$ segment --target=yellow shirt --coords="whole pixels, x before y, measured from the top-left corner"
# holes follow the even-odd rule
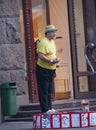
[[[49,38],[44,37],[40,42],[38,45],[37,49],[37,53],[41,52],[42,53],[50,59],[56,58],[56,47],[53,39],[51,40],[47,39]],[[56,64],[48,63],[44,61],[39,58],[38,57],[37,64],[43,68],[49,69],[53,70],[56,69]]]

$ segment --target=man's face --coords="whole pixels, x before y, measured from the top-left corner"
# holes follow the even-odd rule
[[[53,39],[54,39],[55,35],[56,35],[56,31],[50,31],[52,32],[48,32],[47,35],[50,40]]]

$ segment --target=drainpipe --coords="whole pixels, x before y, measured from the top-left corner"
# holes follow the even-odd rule
[[[28,73],[29,81],[28,79],[29,94],[29,101],[32,103],[34,103],[38,101],[37,93],[37,89],[36,76],[35,69],[36,71],[36,62],[35,64],[36,60],[35,53],[34,38],[33,26],[32,19],[32,5],[31,0],[22,0],[23,7],[24,21],[25,35],[25,39],[26,53],[27,59]]]

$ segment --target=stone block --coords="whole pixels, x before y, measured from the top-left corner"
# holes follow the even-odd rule
[[[23,44],[1,44],[0,47],[0,70],[11,70],[20,69],[24,69],[24,51]]]
[[[5,19],[0,19],[0,44],[4,44],[6,41],[6,28]]]
[[[7,81],[10,81],[10,73],[11,72],[7,71],[3,70],[5,71],[1,70],[0,73],[0,83]]]
[[[7,18],[6,21],[6,36],[7,40],[6,43],[11,44],[9,43],[13,44],[18,43],[22,43],[21,34],[20,26],[20,22],[19,18]]]
[[[9,16],[13,16],[16,15],[14,16],[19,15],[18,2],[15,0],[0,0],[0,17]]]
[[[24,70],[20,69],[22,70],[14,70],[4,71],[0,71],[0,83],[5,82],[9,82],[13,81],[16,82],[17,90],[17,95],[20,95],[21,93],[21,95],[26,93],[25,80],[25,74]]]

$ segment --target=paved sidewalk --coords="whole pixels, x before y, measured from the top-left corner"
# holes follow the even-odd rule
[[[24,122],[5,122],[0,124],[0,130],[33,130],[33,123],[31,122],[26,122],[28,121]]]
[[[22,121],[24,122],[5,122],[0,124],[0,130],[33,130],[33,124],[34,123],[30,122],[25,121],[27,122]],[[96,127],[91,127],[89,128],[81,128],[67,129],[50,129],[51,130],[96,130]],[[43,128],[42,130],[44,130]],[[39,129],[38,128],[38,130],[39,130]],[[40,128],[40,130],[41,130],[41,129]],[[48,130],[49,130],[49,129],[48,129]]]

